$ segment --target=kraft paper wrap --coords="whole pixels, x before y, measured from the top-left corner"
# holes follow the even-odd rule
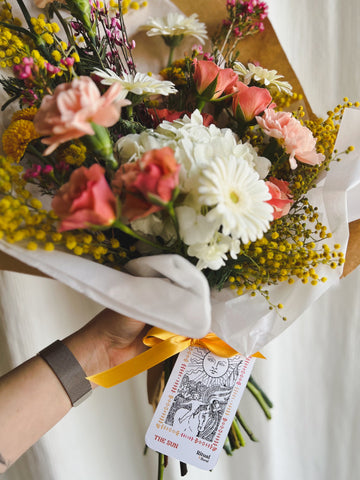
[[[297,77],[289,62],[269,20],[265,19],[265,30],[255,36],[246,38],[238,43],[240,53],[239,60],[245,63],[252,61],[258,61],[263,67],[276,70],[281,73],[284,77],[293,87],[294,91],[303,95],[302,104],[309,118],[313,117],[313,113]],[[173,3],[187,15],[194,13],[198,13],[200,20],[207,24],[209,35],[212,35],[216,30],[219,24],[219,19],[225,18],[226,13],[225,0],[197,0],[196,2],[184,0],[173,0]],[[346,256],[346,262],[344,267],[343,276],[346,276],[358,266],[360,262],[360,252],[357,247],[360,240],[360,220],[349,223],[350,236]],[[0,251],[0,270],[4,270],[40,276],[46,276],[44,273]],[[294,103],[292,107],[294,109],[299,105]]]

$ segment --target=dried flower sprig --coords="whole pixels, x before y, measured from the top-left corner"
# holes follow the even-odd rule
[[[264,30],[264,21],[267,16],[268,8],[266,3],[258,0],[227,0],[226,4],[227,10],[227,18],[223,20],[222,25],[212,39],[214,46],[215,59],[220,62],[224,59],[230,67],[238,56],[236,49],[239,41],[244,38],[255,34]]]

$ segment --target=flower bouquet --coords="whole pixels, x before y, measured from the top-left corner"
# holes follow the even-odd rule
[[[145,73],[137,71],[136,42],[127,36],[123,14],[128,2],[103,4],[77,0],[48,4],[42,14],[32,18],[22,1],[16,0],[25,20],[25,27],[13,16],[10,4],[4,1],[1,13],[1,65],[13,70],[0,81],[9,98],[4,107],[16,101],[19,106],[4,134],[0,170],[1,249],[116,311],[185,337],[204,338],[210,331],[248,358],[296,319],[340,274],[347,240],[346,193],[354,164],[347,165],[349,176],[339,178],[337,162],[327,174],[330,162],[353,150],[346,138],[334,146],[344,108],[352,106],[347,100],[324,120],[313,118],[305,122],[302,107],[292,113],[285,111],[296,97],[290,84],[277,73],[254,63],[240,63],[238,50],[243,38],[263,31],[267,10],[264,2],[227,0],[225,21],[214,30],[210,46],[190,45],[182,58],[173,59],[187,36],[204,43],[207,29],[194,13],[188,18],[175,11],[164,17],[148,19],[141,27],[150,37],[165,43],[169,55],[159,72]],[[239,414],[234,421],[224,448],[229,452],[243,444],[239,424],[252,436]],[[267,399],[252,379],[248,384],[266,410]],[[352,124],[356,110],[347,110],[345,120]],[[154,292],[162,292],[161,302],[155,302]],[[330,207],[336,203],[341,207],[335,211]]]

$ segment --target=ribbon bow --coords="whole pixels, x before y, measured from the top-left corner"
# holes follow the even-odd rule
[[[216,355],[223,357],[231,357],[239,353],[231,347],[213,333],[209,333],[204,337],[200,339],[196,339],[174,334],[156,327],[153,327],[143,339],[143,343],[151,348],[130,360],[100,373],[87,377],[88,380],[104,387],[109,388],[117,384],[127,380],[140,373],[151,368],[172,356],[184,350],[190,346],[198,346],[209,350]],[[260,353],[252,355],[264,358]]]

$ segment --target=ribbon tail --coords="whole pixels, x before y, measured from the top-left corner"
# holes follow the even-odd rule
[[[262,353],[258,351],[258,352],[255,353],[250,356],[252,357],[264,359],[266,359],[266,358]]]
[[[87,377],[89,381],[106,388],[109,388],[129,379],[138,374],[151,368],[170,357],[184,350],[189,346],[189,342],[187,341],[176,343],[165,341],[158,344],[130,360],[100,373]]]

